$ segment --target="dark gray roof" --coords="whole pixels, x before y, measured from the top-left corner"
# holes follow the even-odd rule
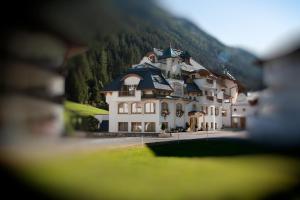
[[[159,59],[172,58],[180,56],[182,52],[178,50],[176,50],[170,47],[167,47],[169,48],[163,50],[162,55],[157,58]]]
[[[187,92],[201,92],[201,91],[198,87],[194,82],[190,83],[186,83],[186,86]]]
[[[131,68],[125,73],[114,80],[109,84],[104,87],[103,91],[120,91],[123,84],[123,77],[124,77],[129,74],[135,74],[141,77],[142,78],[137,87],[138,90],[152,89],[156,89],[167,90],[172,91],[172,88],[163,76],[160,69],[147,63],[136,66],[135,68]]]

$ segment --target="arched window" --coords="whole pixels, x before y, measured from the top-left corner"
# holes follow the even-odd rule
[[[118,106],[118,113],[122,113],[120,114],[124,113],[122,114],[128,113],[128,103],[119,103]]]
[[[168,103],[164,102],[162,102],[161,105],[161,110],[164,110],[162,111],[168,110]]]
[[[178,103],[176,105],[176,111],[180,111],[184,109],[182,109],[182,104]]]
[[[148,102],[146,103],[145,104],[144,109],[144,113],[148,114],[152,114],[155,113],[155,103],[153,102]]]
[[[142,113],[142,107],[141,103],[132,103],[131,106],[131,113],[134,114],[138,114]]]

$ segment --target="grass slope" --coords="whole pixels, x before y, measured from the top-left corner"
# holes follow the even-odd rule
[[[49,192],[57,198],[76,199],[177,199],[258,199],[269,197],[276,192],[286,191],[295,186],[299,180],[297,176],[300,165],[299,160],[291,157],[274,154],[257,153],[257,147],[248,144],[223,140],[200,140],[196,141],[166,144],[160,146],[136,147],[79,152],[70,155],[60,154],[51,159],[20,163],[18,165],[23,166],[21,171],[26,180],[41,190]],[[198,152],[209,147],[203,154]],[[185,154],[181,151],[187,152],[192,151],[197,152]],[[219,156],[221,152],[226,152]],[[226,148],[231,149],[227,152]]]
[[[108,111],[101,109],[88,105],[81,104],[69,101],[66,101],[64,105],[66,110],[69,111],[74,112],[82,116],[92,116],[100,114],[108,114]]]

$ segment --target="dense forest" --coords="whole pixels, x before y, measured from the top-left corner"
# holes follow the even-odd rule
[[[153,47],[160,48],[167,48],[171,42],[173,48],[177,48],[183,50],[187,50],[195,60],[216,73],[220,73],[225,68],[230,72],[249,90],[254,90],[262,87],[261,78],[262,74],[261,70],[253,65],[256,58],[254,55],[242,49],[237,48],[227,47],[186,19],[174,17],[153,3],[150,9],[143,11],[148,17],[146,21],[144,18],[133,17],[127,20],[128,26],[119,31],[113,32],[106,36],[97,38],[90,42],[88,51],[84,54],[73,58],[67,64],[68,72],[66,80],[66,93],[67,99],[82,103],[87,103],[101,108],[105,108],[104,99],[100,92],[103,86],[119,75],[133,64],[137,64],[147,52],[152,51]]]

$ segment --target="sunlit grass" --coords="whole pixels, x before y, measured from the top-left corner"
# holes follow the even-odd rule
[[[66,101],[64,104],[65,108],[67,111],[71,111],[77,113],[78,115],[85,116],[93,116],[99,114],[108,114],[108,111],[106,110],[100,109],[89,105],[81,104],[69,101]]]
[[[41,190],[46,191],[59,197],[68,197],[72,199],[176,199],[255,199],[265,197],[273,192],[287,189],[291,187],[296,183],[297,179],[296,173],[300,165],[298,160],[283,156],[269,154],[229,156],[221,157],[164,157],[156,156],[149,147],[132,147],[130,148],[124,148],[105,150],[101,150],[86,152],[79,152],[71,154],[61,154],[49,159],[43,159],[32,162],[20,162],[21,175],[29,182]]]

